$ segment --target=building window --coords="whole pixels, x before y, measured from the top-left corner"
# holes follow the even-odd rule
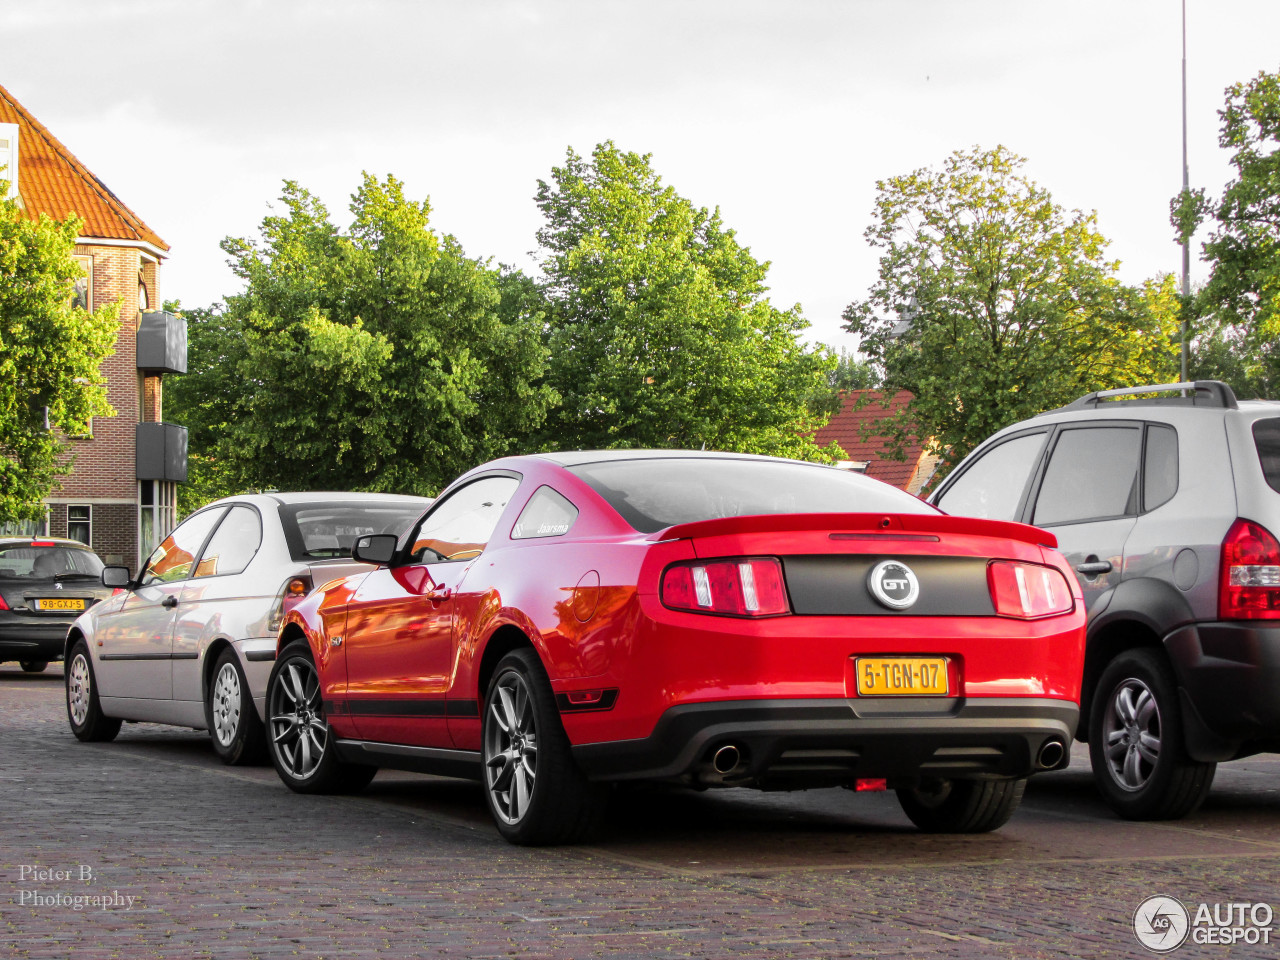
[[[74,259],[84,274],[75,280],[73,298],[73,306],[89,311],[93,310],[93,256],[76,256]]]
[[[90,505],[70,505],[68,509],[68,538],[75,540],[87,546],[91,546],[92,519]]]
[[[139,480],[139,565],[176,526],[176,482],[159,480]]]

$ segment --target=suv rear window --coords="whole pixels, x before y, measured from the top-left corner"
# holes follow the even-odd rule
[[[915,497],[879,481],[830,467],[778,461],[674,457],[597,462],[567,468],[594,489],[637,531],[649,534],[676,524],[734,516],[798,513],[858,512],[932,514],[936,510]]]
[[[400,537],[426,509],[426,503],[404,503],[392,501],[329,501],[280,505],[279,512],[283,532],[292,558],[295,562],[340,557],[350,557],[352,545],[357,537],[368,534],[393,534]]]
[[[1267,483],[1274,490],[1280,493],[1280,418],[1255,420],[1252,430],[1261,466]]]

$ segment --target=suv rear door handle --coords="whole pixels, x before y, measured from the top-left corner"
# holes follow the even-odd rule
[[[1075,569],[1080,573],[1089,576],[1094,576],[1105,573],[1111,572],[1113,568],[1110,561],[1099,561],[1095,557],[1089,559],[1087,562],[1077,565]]]

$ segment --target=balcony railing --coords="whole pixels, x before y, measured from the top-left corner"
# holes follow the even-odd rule
[[[165,311],[148,311],[141,313],[137,339],[137,369],[151,372],[181,374],[187,372],[187,327],[185,319]]]
[[[136,476],[142,480],[167,480],[184,483],[187,479],[187,459],[188,433],[186,427],[162,422],[141,422],[136,425]]]

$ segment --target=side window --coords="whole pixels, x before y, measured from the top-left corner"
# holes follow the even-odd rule
[[[193,515],[177,527],[151,554],[139,579],[141,586],[157,582],[170,582],[188,579],[192,574],[192,565],[197,554],[218,520],[225,513],[225,507],[203,511]]]
[[[1150,511],[1168,502],[1177,491],[1179,479],[1178,441],[1175,429],[1167,425],[1149,424],[1147,430],[1143,473],[1144,479],[1143,510]]]
[[[1013,520],[1029,477],[1037,462],[1047,433],[1040,432],[1013,438],[999,444],[968,467],[946,491],[936,505],[953,515],[1002,520]]]
[[[469,560],[482,553],[499,519],[519,484],[519,480],[511,477],[488,477],[476,481],[458,490],[435,506],[423,520],[414,534],[410,563],[431,562],[440,558],[447,560]]]
[[[1059,435],[1049,461],[1037,501],[1033,521],[1037,526],[1112,518],[1135,514],[1137,507],[1137,479],[1141,432],[1137,427],[1091,427],[1063,430]]]
[[[257,510],[242,504],[232,508],[221,522],[198,562],[195,574],[196,578],[240,573],[245,569],[260,547],[262,538],[262,524]]]
[[[524,539],[554,537],[566,534],[578,516],[578,509],[566,498],[548,486],[542,486],[535,493],[521,513],[514,526],[511,535],[511,539]]]

